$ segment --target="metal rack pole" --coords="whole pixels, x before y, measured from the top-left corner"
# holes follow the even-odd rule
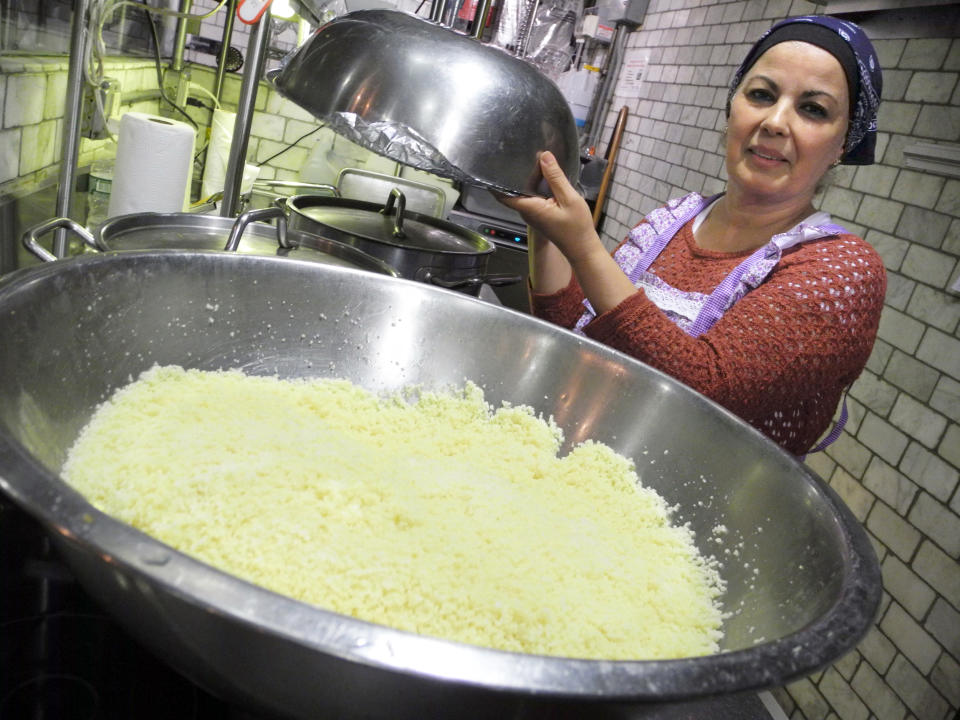
[[[237,214],[240,204],[243,173],[249,141],[249,135],[260,78],[262,77],[266,59],[266,53],[270,32],[270,13],[268,9],[251,29],[233,134],[225,177],[224,193],[220,208],[220,215],[224,217],[232,217]]]
[[[227,15],[225,19],[220,49],[213,90],[213,94],[220,101],[226,68],[238,0],[230,0],[227,4]]]
[[[56,213],[58,217],[70,217],[78,161],[81,129],[81,116],[83,96],[83,66],[86,40],[85,31],[89,9],[89,0],[74,0],[72,17],[70,49],[62,142],[61,161],[57,194]],[[66,229],[60,228],[55,231],[52,249],[53,254],[60,259],[66,255],[68,240],[68,233]]]

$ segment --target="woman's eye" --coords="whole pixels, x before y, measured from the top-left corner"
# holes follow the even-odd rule
[[[829,115],[823,106],[813,103],[809,103],[802,107],[803,111],[814,117],[821,118],[825,118]]]
[[[747,91],[746,95],[748,99],[759,102],[768,101],[773,99],[773,94],[768,90],[761,88],[755,88]]]

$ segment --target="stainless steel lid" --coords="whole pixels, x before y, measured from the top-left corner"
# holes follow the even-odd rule
[[[436,253],[464,254],[473,255],[492,253],[496,247],[480,234],[468,229],[440,219],[405,210],[403,193],[394,189],[383,204],[349,199],[312,196],[294,196],[288,199],[286,205],[290,212],[299,214],[318,224],[345,234],[397,247]]]

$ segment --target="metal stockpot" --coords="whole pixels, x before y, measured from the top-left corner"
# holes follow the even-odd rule
[[[396,269],[405,278],[477,295],[483,284],[498,286],[514,284],[522,280],[520,275],[488,274],[486,270],[490,256],[495,250],[495,245],[478,233],[438,218],[406,210],[404,193],[397,188],[392,188],[382,205],[366,201],[311,195],[294,195],[282,201],[291,228],[337,240],[381,259]]]
[[[99,226],[93,236],[76,222],[66,218],[57,218],[27,230],[23,238],[24,247],[41,260],[56,261],[56,257],[40,245],[39,238],[57,228],[64,228],[77,235],[88,249],[97,251],[167,249],[200,250],[222,250],[244,254],[273,255],[334,265],[340,265],[398,277],[398,271],[383,261],[356,248],[331,239],[287,229],[286,215],[278,207],[247,211],[236,219],[218,216],[183,213],[136,213],[112,218]],[[276,219],[276,227],[256,221]]]
[[[785,684],[828,665],[853,648],[873,623],[881,592],[879,565],[865,532],[834,492],[803,465],[739,419],[673,379],[607,347],[521,313],[427,285],[348,268],[274,257],[191,251],[132,251],[81,256],[17,271],[0,280],[0,338],[0,409],[0,489],[48,530],[53,543],[85,588],[141,642],[188,677],[250,712],[308,720],[323,717],[405,719],[707,717],[698,699]],[[491,403],[525,404],[554,420],[566,435],[564,451],[588,438],[603,442],[634,461],[645,484],[659,491],[694,532],[701,552],[717,557],[726,583],[723,652],[712,656],[662,661],[594,661],[509,653],[393,630],[288,599],[209,567],[99,512],[57,477],[69,448],[102,400],[155,363],[207,369],[240,368],[251,374],[342,377],[375,391],[395,391],[410,384],[436,390],[474,380]],[[548,562],[549,547],[530,548]]]

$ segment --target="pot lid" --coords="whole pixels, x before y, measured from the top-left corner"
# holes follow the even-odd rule
[[[375,203],[337,198],[298,196],[288,199],[288,208],[323,226],[344,234],[398,247],[432,252],[475,255],[493,252],[494,246],[480,234],[441,219],[405,211],[402,191],[394,190],[386,204],[382,206]]]
[[[103,224],[97,234],[97,243],[101,250],[145,250],[149,249],[224,250],[235,223],[234,218],[186,213],[138,213],[112,218]],[[242,254],[273,255],[326,264],[358,268],[390,275],[398,275],[394,268],[357,248],[303,231],[287,230],[287,248],[278,243],[277,227],[260,222],[252,222],[244,226],[236,252]]]

